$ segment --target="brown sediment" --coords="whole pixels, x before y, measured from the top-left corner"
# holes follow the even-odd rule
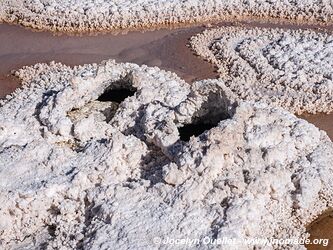
[[[306,245],[307,250],[329,250],[333,249],[333,211],[331,210],[325,213],[312,223],[308,227],[308,231],[310,234],[310,238],[311,242],[316,239],[329,239],[329,242],[327,246],[316,244]]]
[[[213,78],[217,77],[214,66],[195,56],[187,47],[188,41],[193,35],[203,31],[206,27],[202,25],[197,27],[189,23],[187,24],[177,24],[168,27],[173,29],[161,29],[143,32],[139,31],[135,31],[131,32],[123,31],[124,34],[117,33],[118,35],[104,33],[97,36],[79,36],[65,35],[60,33],[53,35],[46,31],[31,32],[31,29],[19,27],[20,26],[5,24],[0,24],[0,40],[2,41],[0,49],[0,58],[4,63],[0,67],[0,99],[12,92],[16,86],[19,86],[19,82],[10,76],[11,70],[16,70],[26,65],[30,65],[41,62],[60,61],[71,66],[80,64],[97,62],[106,59],[113,58],[120,62],[131,62],[139,64],[146,64],[149,66],[157,66],[163,69],[172,71],[178,74],[188,82],[198,79]],[[250,21],[244,21],[222,22],[207,25],[210,27],[231,26],[262,27],[269,28],[282,27],[290,29],[313,29],[318,31],[333,32],[333,25],[329,25],[323,26],[319,24],[304,24],[294,25],[298,22],[289,22],[278,19],[272,19],[269,23],[252,17]]]
[[[2,42],[0,49],[0,60],[3,62],[0,67],[0,98],[10,93],[19,85],[19,81],[14,82],[10,76],[12,70],[16,70],[26,65],[31,65],[43,62],[58,61],[71,66],[88,63],[92,63],[111,58],[115,59],[119,62],[132,62],[140,65],[145,64],[149,66],[157,66],[163,69],[172,71],[189,82],[199,79],[217,77],[211,64],[195,57],[187,46],[188,39],[193,35],[203,30],[203,27],[193,27],[189,29],[161,30],[143,33],[141,32],[133,32],[116,36],[108,34],[98,36],[54,36],[47,32],[35,32],[16,26],[0,24],[0,39]]]
[[[300,116],[299,117],[306,120],[315,125],[319,128],[325,131],[331,139],[332,141],[333,139],[333,113],[329,113],[331,114],[314,114],[316,115],[310,114],[303,114]]]
[[[19,82],[17,78],[9,74],[10,75],[0,75],[0,97],[2,97],[6,96],[6,95],[11,93],[19,86]]]

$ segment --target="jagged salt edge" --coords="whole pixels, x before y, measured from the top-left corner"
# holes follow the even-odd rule
[[[197,55],[201,57],[205,60],[215,65],[219,74],[219,79],[225,81],[233,81],[233,77],[228,74],[229,66],[222,61],[218,60],[215,56],[210,47],[217,39],[227,36],[227,43],[229,43],[233,38],[237,38],[241,37],[241,34],[247,35],[251,37],[262,35],[266,35],[273,36],[281,32],[287,32],[293,35],[305,34],[311,37],[315,37],[324,40],[329,38],[333,39],[333,37],[328,33],[317,33],[313,31],[309,30],[291,30],[280,28],[256,28],[228,27],[219,28],[207,29],[200,33],[195,35],[190,38],[190,44],[192,49]],[[281,106],[286,109],[293,113],[300,114],[305,112],[312,113],[317,113],[317,110],[307,108],[303,109],[290,106],[285,106],[284,103],[281,103],[276,106]],[[247,66],[249,64],[244,59],[237,55],[234,55],[233,50],[229,53],[229,60],[244,62]],[[329,113],[333,111],[333,97],[332,95],[330,104],[325,102],[325,104],[328,108],[323,109],[319,106],[320,112]],[[247,101],[254,102],[256,101],[247,99]],[[270,105],[275,105],[274,103],[270,103]],[[305,106],[308,107],[309,105]]]
[[[269,2],[258,3],[252,0],[247,4],[242,1],[211,0],[205,1],[196,0],[188,1],[181,1],[177,0],[169,1],[149,1],[145,0],[139,1],[122,1],[117,3],[104,1],[97,3],[93,1],[83,3],[79,1],[72,1],[68,5],[66,1],[55,4],[44,5],[42,1],[37,1],[25,3],[21,0],[3,0],[3,7],[0,11],[1,18],[8,23],[18,23],[33,28],[54,31],[72,32],[101,31],[125,29],[155,27],[159,25],[167,25],[181,23],[195,23],[216,20],[232,20],[243,19],[251,17],[268,18],[279,18],[293,20],[299,22],[315,22],[326,24],[332,23],[333,9],[332,3],[324,3],[320,5],[315,1],[305,3],[300,0],[293,4],[284,2],[283,3]]]

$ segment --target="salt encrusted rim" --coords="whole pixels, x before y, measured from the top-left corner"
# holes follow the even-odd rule
[[[94,22],[94,15],[90,18],[85,14],[75,11],[61,17],[57,15],[53,16],[49,14],[45,16],[33,13],[31,10],[24,8],[23,3],[13,3],[13,0],[4,0],[0,7],[0,23],[4,22],[23,25],[23,26],[39,30],[45,30],[53,32],[62,32],[76,34],[76,33],[113,32],[148,29],[156,29],[165,27],[180,26],[184,26],[196,24],[226,21],[241,21],[252,20],[276,22],[291,22],[297,24],[306,24],[310,23],[323,27],[333,25],[333,10],[327,10],[323,13],[318,13],[312,9],[304,8],[289,8],[281,8],[274,6],[269,8],[265,7],[261,8],[257,5],[251,8],[248,6],[223,6],[223,0],[210,3],[204,2],[202,5],[198,0],[185,6],[177,3],[171,6],[169,11],[165,11],[165,6],[156,7],[154,12],[149,14],[145,8],[132,8],[129,16],[125,18],[113,17],[110,13],[105,19]],[[179,12],[175,16],[175,8]],[[169,15],[172,11],[172,16]],[[153,10],[149,8],[150,12]],[[126,11],[121,9],[122,12]]]
[[[228,73],[228,66],[216,58],[212,51],[210,49],[211,45],[218,39],[222,37],[227,34],[229,38],[237,38],[239,35],[239,33],[244,33],[249,32],[250,36],[259,35],[274,35],[274,33],[283,32],[288,32],[291,34],[299,35],[299,34],[312,36],[316,35],[319,39],[325,39],[329,36],[333,37],[330,32],[316,32],[312,30],[308,29],[298,29],[276,28],[262,28],[256,27],[252,28],[244,27],[235,27],[221,27],[217,28],[207,29],[202,32],[191,37],[190,42],[191,48],[196,55],[201,57],[205,60],[213,64],[217,69],[219,75],[218,79],[225,81],[233,81],[233,79]],[[288,110],[291,112],[299,115],[305,113],[311,113],[315,114],[320,112],[330,114],[333,110],[333,102],[329,107],[317,109],[311,109],[307,106],[301,108],[297,107],[289,106],[283,106],[283,108]]]

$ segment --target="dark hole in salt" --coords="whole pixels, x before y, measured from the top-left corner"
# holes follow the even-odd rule
[[[181,141],[189,141],[192,136],[196,136],[195,137],[199,136],[205,132],[217,126],[220,121],[223,120],[229,119],[230,117],[229,115],[224,113],[210,119],[201,118],[200,120],[191,124],[186,124],[182,127],[178,128],[179,133]]]
[[[49,234],[50,234],[51,237],[55,237],[56,236],[56,232],[57,226],[54,224],[50,225],[49,225],[47,229]]]
[[[196,137],[200,135],[204,132],[216,126],[216,124],[208,123],[198,123],[196,124],[188,124],[178,129],[179,130],[180,138],[183,141],[189,141],[192,136],[194,136]]]
[[[120,103],[126,99],[126,98],[134,95],[136,91],[135,89],[124,88],[120,88],[118,89],[107,89],[98,99],[98,101],[105,102],[113,102]]]
[[[202,103],[200,108],[192,116],[191,123],[183,124],[178,127],[179,136],[182,141],[188,142],[192,136],[198,137],[206,131],[211,129],[217,126],[221,122],[219,121],[230,119],[233,115],[235,111],[235,103],[231,103],[225,95],[223,89],[218,89],[209,92],[207,100],[203,103]]]

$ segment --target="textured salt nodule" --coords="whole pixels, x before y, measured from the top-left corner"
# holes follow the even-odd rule
[[[160,247],[174,249],[176,245],[166,245],[156,242],[156,238],[212,238],[281,237],[292,238],[304,235],[306,225],[325,210],[333,206],[332,175],[333,167],[333,146],[326,134],[310,124],[281,109],[269,107],[263,104],[239,103],[228,88],[219,80],[209,80],[197,82],[190,86],[174,74],[153,68],[131,64],[116,64],[113,60],[98,64],[72,68],[59,64],[39,64],[19,70],[17,75],[23,79],[24,87],[2,102],[0,109],[0,186],[0,242],[2,248],[71,247],[132,249]],[[181,141],[178,128],[190,123],[203,122],[217,124],[214,128],[187,142]],[[136,93],[119,104],[111,100],[101,103],[98,99],[106,90],[122,87],[136,89]],[[250,249],[254,246],[234,246],[235,249]],[[214,248],[201,242],[195,247]],[[178,246],[183,249],[190,246]]]
[[[99,1],[95,0],[21,0],[3,0],[0,6],[0,20],[10,23],[18,23],[32,28],[49,30],[54,31],[77,32],[100,31],[148,27],[155,27],[159,25],[186,23],[191,23],[216,20],[227,20],[244,19],[250,16],[260,18],[273,18],[286,19],[301,22],[313,22],[325,24],[332,23],[333,10],[332,1],[298,0],[273,1],[265,0],[261,1],[255,0],[244,1],[240,0],[229,1],[225,0],[209,0],[205,1],[197,0],[188,0],[184,1],[176,0],[129,0],[115,1],[103,0]]]
[[[241,99],[249,101],[263,101],[271,105],[280,106],[294,113],[300,114],[304,112],[312,113],[321,112],[328,113],[333,110],[333,35],[309,31],[272,29],[255,29],[229,27],[209,30],[191,38],[191,44],[196,53],[215,64],[218,68],[221,78],[230,89]]]

